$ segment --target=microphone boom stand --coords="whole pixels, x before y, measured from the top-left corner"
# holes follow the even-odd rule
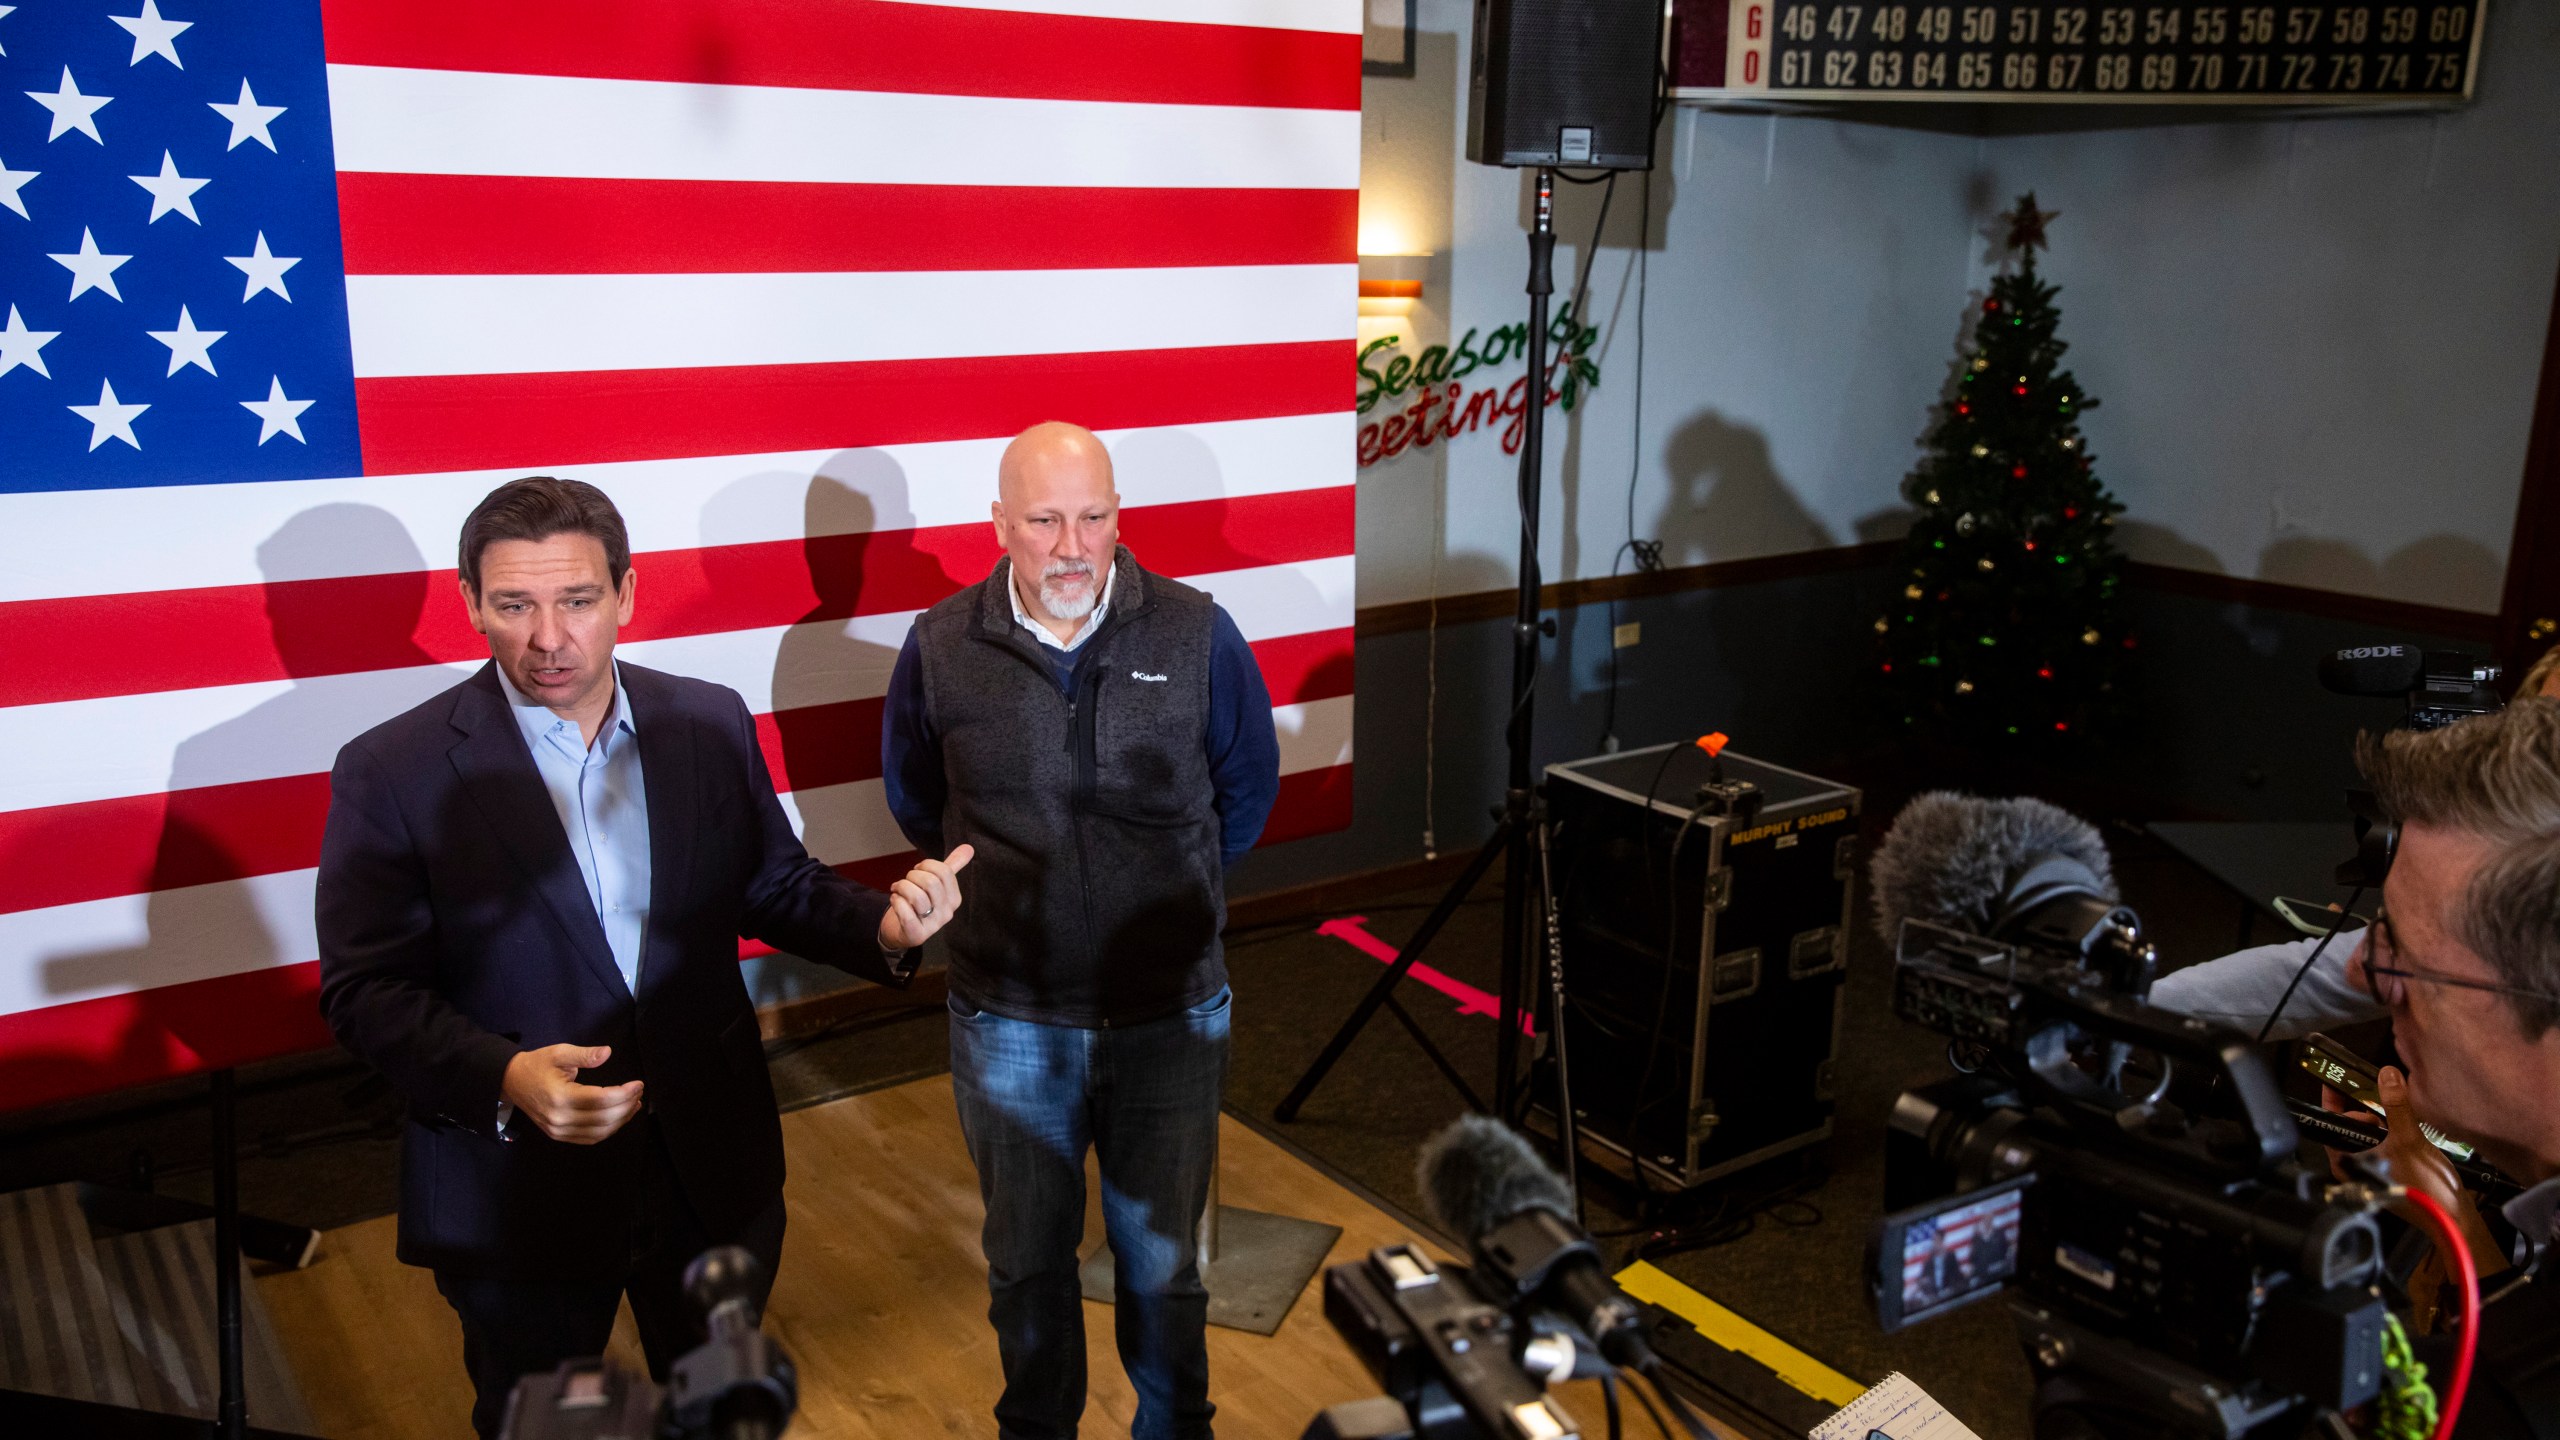
[[[1280,1122],[1291,1122],[1350,1044],[1382,1007],[1392,1011],[1474,1110],[1485,1109],[1455,1068],[1393,997],[1396,988],[1498,856],[1504,861],[1497,1052],[1492,1114],[1511,1122],[1519,1109],[1518,1048],[1524,983],[1536,960],[1536,936],[1544,933],[1554,897],[1543,895],[1541,858],[1544,818],[1535,789],[1532,749],[1534,692],[1540,664],[1539,641],[1555,634],[1554,621],[1542,618],[1539,544],[1550,297],[1553,292],[1553,170],[1542,166],[1536,173],[1534,220],[1529,240],[1527,374],[1523,380],[1523,441],[1517,481],[1520,535],[1511,696],[1506,729],[1508,768],[1504,798],[1491,836],[1273,1113]],[[1573,1157],[1577,1138],[1569,1100],[1559,1104],[1560,1135],[1567,1157]],[[1549,1035],[1560,1059],[1562,987],[1553,985]],[[1531,894],[1541,893],[1545,908],[1532,931]]]

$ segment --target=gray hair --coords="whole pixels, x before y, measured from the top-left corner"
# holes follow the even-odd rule
[[[2384,814],[2393,820],[2461,830],[2494,842],[2499,851],[2472,879],[2455,922],[2460,938],[2492,965],[2503,983],[2542,996],[2560,996],[2560,700],[2526,697],[2500,711],[2429,731],[2359,736],[2356,759]],[[2538,1036],[2560,1024],[2560,1000],[2509,994],[2507,999],[2527,1035]]]

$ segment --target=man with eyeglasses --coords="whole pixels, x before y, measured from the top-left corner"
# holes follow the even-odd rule
[[[2390,1136],[2378,1150],[2398,1182],[2430,1194],[2459,1217],[2484,1274],[2483,1293],[2496,1296],[2482,1323],[2478,1369],[2457,1433],[2462,1437],[2560,1436],[2560,1258],[2537,1277],[2510,1285],[2516,1257],[2501,1253],[2445,1158],[2418,1130],[2421,1117],[2527,1186],[2501,1210],[2525,1241],[2551,1246],[2560,1216],[2560,703],[2528,698],[2503,711],[2434,730],[2361,737],[2357,762],[2397,837],[2378,914],[2345,965],[2305,986],[2298,1024],[2327,1024],[2388,1014],[2402,1065],[2381,1069],[2379,1088]],[[2227,996],[2214,1015],[2252,1026],[2264,1016],[2228,1015]],[[2180,1010],[2178,986],[2154,999]]]
[[[2270,1040],[2294,1040],[2310,1033],[2381,1019],[2388,1013],[2349,965],[2362,939],[2352,924],[2326,945],[2316,936],[2246,949],[2161,976],[2149,997],[2159,1007],[2223,1023]],[[2515,692],[2518,702],[2536,698],[2560,701],[2560,646],[2554,646],[2526,671]]]

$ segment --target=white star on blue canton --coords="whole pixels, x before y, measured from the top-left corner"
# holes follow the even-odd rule
[[[112,102],[112,96],[87,95],[80,92],[66,64],[57,92],[23,92],[51,112],[52,122],[47,138],[49,143],[76,129],[101,144],[105,143],[94,118],[97,110]]]
[[[182,367],[197,366],[209,375],[218,374],[210,358],[211,346],[228,335],[226,331],[197,329],[187,307],[182,305],[176,328],[168,331],[144,332],[169,348],[171,352],[167,376],[175,376]]]
[[[0,5],[0,18],[4,18],[15,11],[16,6]],[[6,53],[5,46],[0,46],[0,57],[5,57]]]
[[[232,128],[226,150],[233,149],[245,141],[254,140],[274,152],[276,146],[269,130],[272,121],[286,112],[289,107],[264,105],[256,100],[248,80],[243,78],[237,103],[207,102],[208,106],[229,122]]]
[[[53,253],[48,256],[72,271],[73,281],[69,299],[75,300],[91,289],[102,291],[120,302],[122,298],[113,277],[115,271],[132,259],[130,255],[101,254],[90,230],[84,227],[80,250],[70,253]]]
[[[291,297],[283,281],[283,274],[301,262],[300,257],[281,257],[272,255],[262,231],[257,233],[253,253],[248,256],[222,258],[242,271],[247,278],[243,296],[243,304],[262,291],[271,291],[290,304]]]
[[[287,434],[299,443],[307,444],[298,422],[301,414],[316,402],[312,400],[294,400],[287,398],[281,387],[280,378],[271,376],[270,392],[264,401],[244,401],[239,403],[259,418],[262,423],[257,443],[262,446],[277,434]]]
[[[176,36],[193,27],[193,22],[163,20],[158,11],[155,0],[143,0],[141,14],[135,17],[109,16],[109,19],[132,35],[133,43],[130,65],[139,65],[145,58],[156,54],[166,59],[175,67],[184,69],[174,46]]]
[[[209,179],[183,177],[177,172],[172,154],[164,149],[163,164],[157,176],[132,176],[128,177],[151,194],[154,202],[147,223],[154,223],[165,215],[175,212],[200,225],[201,221],[194,210],[192,195],[209,183]]]
[[[41,357],[41,351],[45,345],[59,336],[60,332],[31,331],[25,325],[16,306],[11,305],[8,312],[6,328],[0,328],[0,376],[4,376],[22,365],[49,379],[50,373]]]
[[[4,161],[0,161],[0,204],[26,218],[31,218],[19,191],[29,181],[38,177],[40,172],[28,171],[22,172],[9,169]]]
[[[92,433],[88,448],[93,452],[111,438],[120,440],[137,450],[141,448],[132,428],[132,421],[152,406],[145,404],[120,403],[109,381],[102,380],[99,401],[94,405],[70,405],[65,408],[91,423]]]

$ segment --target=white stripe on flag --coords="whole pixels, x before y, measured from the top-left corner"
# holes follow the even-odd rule
[[[0,967],[0,1015],[310,960],[318,954],[313,912],[316,870],[305,869],[198,886],[0,915],[0,953],[22,962]],[[908,848],[886,809],[881,781],[869,779],[782,798],[818,860],[836,866]],[[1348,761],[1352,700],[1342,698],[1274,709],[1281,739],[1283,775]]]
[[[1351,264],[1143,269],[697,274],[350,276],[346,281],[355,375],[361,378],[916,360],[1352,340],[1356,329],[1356,267]]]
[[[450,566],[464,517],[490,491],[529,467],[409,476],[0,494],[0,602],[315,579]],[[863,448],[592,464],[571,471],[615,498],[635,553],[986,522],[1004,437]],[[1105,431],[1123,508],[1281,493],[1347,483],[1356,417],[1348,409],[1328,414]],[[65,544],[63,537],[110,535],[115,544]]]
[[[597,79],[331,64],[329,121],[341,171],[653,179],[988,186],[1356,189],[1359,182],[1358,111],[1029,99]]]
[[[346,740],[445,690],[484,663],[476,661],[0,708],[0,754],[46,757],[43,763],[0,767],[0,812],[325,772]],[[915,612],[897,612],[834,622],[628,642],[615,652],[630,662],[728,685],[757,713],[872,697],[885,693],[889,671]],[[1248,641],[1350,627],[1353,622],[1353,558],[1343,557],[1189,577],[1221,600]],[[445,595],[429,603],[459,603]]]

